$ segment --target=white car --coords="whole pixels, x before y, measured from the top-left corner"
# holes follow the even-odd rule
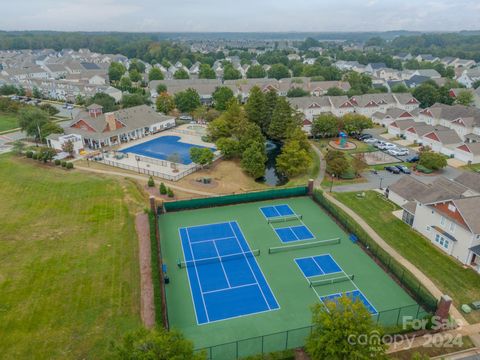
[[[410,154],[408,153],[410,152],[406,149],[390,149],[386,152],[390,154],[390,155],[397,156],[402,156]]]
[[[386,150],[395,149],[398,147],[394,144],[390,143],[385,143],[384,147]]]
[[[378,140],[373,138],[369,138],[369,139],[364,140],[364,143],[371,144],[373,144],[377,142]]]

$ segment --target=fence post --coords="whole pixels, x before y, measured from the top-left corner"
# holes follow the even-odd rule
[[[288,344],[289,332],[287,329],[286,333],[286,337],[285,348],[286,351],[288,348]]]
[[[398,312],[396,324],[398,327],[399,317],[400,319],[401,309],[403,308],[398,308]]]
[[[261,338],[261,352],[263,356],[264,353],[264,335],[262,335]]]
[[[238,354],[239,356],[239,350],[238,341],[236,341],[236,359],[240,358],[239,357]]]

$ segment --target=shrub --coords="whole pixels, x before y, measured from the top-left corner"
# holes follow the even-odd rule
[[[174,197],[174,193],[172,189],[170,188],[168,188],[167,191],[168,197],[172,198]]]
[[[66,162],[66,168],[68,169],[72,169],[74,168],[74,164],[72,162],[68,162],[67,164]]]
[[[32,153],[31,159],[32,158],[34,160],[38,159],[38,154],[36,153]]]
[[[148,180],[148,184],[147,182],[148,187],[154,187],[155,185],[155,184],[154,180],[152,176],[150,176]]]
[[[32,158],[34,153],[32,152],[34,151],[27,151],[26,154],[27,159],[28,158]]]
[[[61,165],[62,167],[66,167],[67,163],[66,161],[61,161]]]
[[[164,183],[162,182],[160,185],[159,189],[160,193],[160,194],[164,195],[167,194],[167,189]]]
[[[55,166],[57,166],[61,165],[61,161],[59,159],[55,159],[54,162]]]

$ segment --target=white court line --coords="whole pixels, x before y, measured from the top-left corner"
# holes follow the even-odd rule
[[[258,285],[257,283],[249,283],[251,284],[247,284],[235,286],[227,288],[225,288],[203,292],[203,294],[208,294],[212,293],[221,292],[234,289],[246,287]]]
[[[281,308],[280,304],[276,298],[274,293],[270,287],[270,286],[260,266],[256,260],[257,259],[253,259],[255,262],[268,288],[274,299],[276,304],[277,304],[278,308],[274,309],[272,309],[268,303],[268,301],[266,301],[266,303],[269,308],[269,310],[277,310],[281,309]],[[245,257],[250,268],[256,280],[258,285],[261,292],[265,299],[265,297],[262,287],[260,285],[247,257]],[[248,242],[240,227],[236,221],[235,222],[242,236],[249,251],[250,252],[252,251],[251,250]],[[235,235],[237,235],[234,230],[230,221],[230,226]],[[236,237],[238,242],[241,249],[243,249],[243,248],[240,243],[237,236]]]
[[[232,237],[227,237],[211,239],[207,240],[201,240],[192,242],[192,244],[202,243],[218,241],[230,239],[234,239],[234,236],[230,236]]]
[[[219,256],[205,258],[195,259],[189,261],[185,261],[186,264],[190,263],[194,263],[196,267],[197,266],[196,263],[199,262],[213,260],[220,260],[220,262],[224,259],[222,258],[227,258],[237,256],[240,258],[244,255],[246,254],[250,254],[254,256],[255,256],[252,251],[248,251],[250,252],[245,252],[230,254],[219,257]],[[202,265],[201,263],[198,265]]]
[[[206,306],[205,300],[203,296],[203,289],[201,285],[200,278],[198,272],[198,270],[195,264],[195,262],[193,250],[190,242],[190,238],[188,232],[188,228],[185,228],[186,232],[190,249],[190,251],[191,251],[194,264],[195,271],[197,279],[201,294],[200,294],[207,319],[209,322],[209,315]]]
[[[223,263],[222,258],[221,258],[217,247],[215,243],[216,242],[213,242],[215,250],[217,254],[217,256],[220,261],[221,266],[226,280],[229,288],[231,288],[231,284],[230,283],[226,272]]]
[[[276,209],[274,205],[269,205],[267,206],[259,207],[259,209],[262,214],[267,220],[271,218],[278,217],[282,216],[280,214]],[[266,209],[269,208],[273,208],[278,215],[277,216],[273,216],[269,217],[262,211],[262,209]]]

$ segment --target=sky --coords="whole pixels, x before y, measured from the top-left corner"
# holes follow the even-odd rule
[[[73,31],[119,31],[152,32],[276,32],[303,31],[322,32],[333,31],[380,31],[397,30],[442,31],[476,30],[480,28],[480,0],[285,0],[96,0],[0,0],[0,30],[50,30]]]

